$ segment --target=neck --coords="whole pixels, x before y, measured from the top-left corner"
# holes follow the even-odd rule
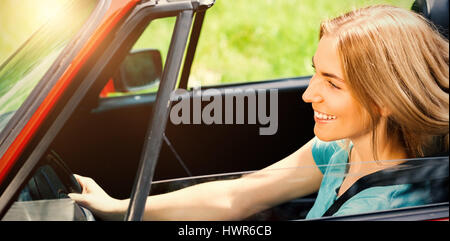
[[[369,172],[380,170],[403,162],[401,159],[407,158],[406,152],[404,148],[396,138],[390,138],[388,137],[383,124],[381,123],[377,128],[377,139],[375,140],[377,143],[377,154],[378,160],[374,160],[374,152],[372,140],[372,132],[354,138],[350,138],[353,144],[353,146],[349,160],[352,168],[360,171]]]

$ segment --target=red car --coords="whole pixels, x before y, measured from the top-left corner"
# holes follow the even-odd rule
[[[291,153],[313,137],[314,119],[304,117],[313,115],[311,107],[298,99],[307,86],[311,76],[304,76],[239,84],[231,84],[202,88],[203,94],[212,89],[208,94],[225,100],[230,96],[238,101],[249,95],[245,90],[258,90],[268,94],[273,90],[277,90],[278,112],[277,126],[272,129],[271,123],[250,121],[229,125],[216,125],[209,123],[186,124],[168,121],[172,108],[186,95],[191,103],[195,103],[197,90],[193,89],[174,95],[173,88],[187,89],[190,72],[206,13],[215,3],[211,0],[168,0],[150,1],[128,0],[73,0],[53,19],[37,31],[11,56],[0,67],[0,219],[5,220],[96,220],[91,213],[67,198],[68,193],[82,191],[71,173],[93,177],[108,193],[117,198],[132,198],[126,220],[141,220],[147,195],[166,192],[204,181],[238,177],[244,174],[267,166]],[[420,184],[426,182],[435,183],[433,198],[437,201],[427,205],[340,217],[324,217],[319,220],[448,220],[448,152],[438,156],[411,160],[389,175],[389,179],[396,175],[401,182]],[[302,220],[314,202],[315,194],[285,203],[253,216],[248,220]],[[166,19],[173,28],[166,55],[152,46],[139,49],[132,48],[152,24]],[[448,1],[416,1],[414,8],[438,23],[448,35]],[[234,108],[231,114],[248,116],[249,109]],[[200,102],[200,108],[204,109],[208,102]],[[264,130],[273,133],[266,135],[259,135]],[[149,42],[161,38],[155,34]],[[376,186],[387,179],[379,179]]]

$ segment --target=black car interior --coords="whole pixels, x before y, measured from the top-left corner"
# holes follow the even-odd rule
[[[431,21],[436,27],[442,35],[448,39],[449,35],[449,0],[417,0],[413,3],[412,10],[420,14]]]

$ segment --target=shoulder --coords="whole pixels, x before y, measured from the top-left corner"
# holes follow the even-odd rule
[[[345,140],[341,140],[333,141],[328,142],[320,140],[318,137],[314,137],[312,147],[312,155],[316,164],[323,173],[325,173],[326,165],[331,164],[333,158],[336,161],[347,161],[349,148],[346,144]]]
[[[338,211],[334,215],[338,216],[343,215],[356,214],[368,212],[379,211],[411,206],[420,205],[426,202],[427,196],[424,192],[421,193],[414,190],[410,184],[402,184],[400,185],[380,186],[368,188],[362,191],[346,201]]]

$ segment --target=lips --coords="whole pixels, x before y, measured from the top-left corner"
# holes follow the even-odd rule
[[[315,110],[314,111],[314,117],[319,120],[326,121],[335,120],[337,117],[336,116],[325,113]]]

